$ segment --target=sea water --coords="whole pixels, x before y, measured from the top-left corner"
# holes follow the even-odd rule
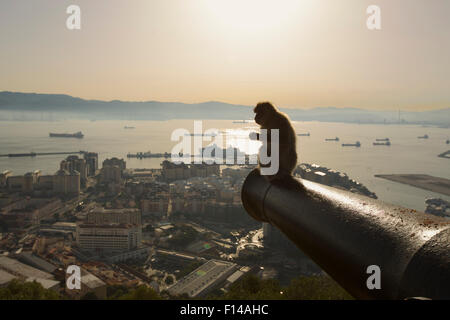
[[[415,125],[378,125],[316,122],[293,122],[297,133],[310,133],[310,137],[304,136],[297,137],[297,150],[299,154],[299,162],[315,163],[347,174],[352,178],[364,184],[383,201],[423,211],[425,198],[438,197],[450,201],[450,197],[429,191],[374,177],[375,174],[426,174],[450,179],[450,160],[437,157],[440,153],[449,150],[450,146],[445,143],[450,136],[450,129]],[[141,159],[126,158],[127,153],[148,152],[158,153],[169,152],[179,142],[171,140],[171,134],[175,129],[184,128],[194,133],[194,120],[146,121],[116,121],[63,120],[59,121],[0,121],[0,154],[38,152],[72,152],[81,150],[99,153],[99,167],[103,160],[112,157],[125,158],[128,168],[159,168],[163,159]],[[17,175],[36,170],[41,170],[43,174],[52,174],[59,169],[59,162],[64,159],[63,155],[15,158],[0,158],[0,171],[10,170]],[[214,128],[227,133],[232,146],[239,147],[242,151],[255,152],[258,146],[248,142],[247,133],[257,130],[255,123],[234,123],[230,120],[205,120],[202,125],[204,130]],[[49,138],[49,132],[62,133],[73,133],[81,130],[85,135],[83,139],[69,138]],[[372,146],[376,138],[389,138],[392,146]],[[342,143],[354,143],[361,142],[361,147],[342,147]],[[339,137],[339,142],[329,141],[324,139]],[[429,135],[429,139],[417,139],[425,134]],[[211,143],[205,136],[204,146]],[[136,127],[125,130],[125,126]]]

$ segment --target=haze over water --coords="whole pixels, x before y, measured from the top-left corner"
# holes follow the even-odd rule
[[[447,196],[374,177],[375,174],[426,174],[450,179],[450,161],[436,156],[449,149],[445,142],[450,136],[450,129],[404,125],[367,125],[336,123],[308,122],[294,122],[296,133],[310,133],[311,137],[298,137],[299,162],[316,163],[338,171],[345,172],[352,178],[364,184],[383,201],[423,211],[425,198],[434,197],[450,200]],[[67,120],[50,122],[40,121],[0,121],[0,154],[36,152],[70,152],[82,150],[99,153],[99,167],[104,159],[112,157],[125,158],[128,168],[159,168],[163,159],[126,159],[127,153],[145,152],[150,150],[154,153],[170,152],[177,142],[171,142],[172,131],[182,127],[193,133],[193,120],[149,121],[97,121]],[[65,155],[16,158],[0,158],[0,170],[12,170],[14,174],[20,174],[39,169],[45,174],[52,174],[58,170],[60,162]],[[212,128],[221,130],[231,129],[256,130],[254,123],[238,124],[228,120],[203,120],[203,131]],[[86,135],[83,139],[49,138],[49,132],[70,133],[81,131]],[[372,146],[375,138],[390,138],[392,146]],[[342,147],[341,143],[353,143],[360,140],[362,147]],[[325,138],[331,138],[340,137],[340,142],[324,142]],[[430,138],[426,140],[416,138],[427,133]],[[124,126],[134,126],[136,129],[124,129]],[[237,141],[237,147],[244,145]],[[258,147],[253,145],[253,152]],[[212,143],[205,141],[204,145]]]

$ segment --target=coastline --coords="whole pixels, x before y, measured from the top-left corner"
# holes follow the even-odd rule
[[[391,174],[387,175],[374,175],[375,177],[385,179],[415,187],[426,190],[438,193],[445,195],[450,196],[450,180],[448,179],[422,174]]]

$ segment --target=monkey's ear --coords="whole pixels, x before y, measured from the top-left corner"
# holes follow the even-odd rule
[[[255,114],[256,113],[263,112],[265,112],[267,108],[266,103],[262,102],[258,102],[254,109]]]

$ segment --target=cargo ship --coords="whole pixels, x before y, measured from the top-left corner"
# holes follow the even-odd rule
[[[326,138],[325,141],[339,141],[339,138],[337,137],[335,138]]]
[[[361,144],[358,140],[356,143],[352,144],[346,143],[348,144],[342,144],[342,147],[352,146],[356,147],[360,147],[361,145]]]
[[[151,151],[147,151],[149,152],[143,152],[133,153],[135,154],[129,153],[127,154],[127,158],[135,158],[139,159],[148,158],[169,158],[171,157],[171,153],[166,152],[164,153],[151,153]],[[181,157],[184,155],[180,151],[179,156]]]
[[[387,142],[374,142],[373,145],[376,146],[389,146],[391,145],[390,141],[385,141]]]
[[[297,134],[297,136],[305,136],[309,137],[310,135],[309,131],[308,133],[305,133]]]
[[[375,140],[379,142],[385,141],[386,142],[391,140],[388,138],[379,138]]]
[[[217,133],[186,133],[185,136],[198,137],[196,136],[205,137],[214,137],[218,135]]]
[[[238,124],[245,124],[249,122],[246,120],[238,120],[231,122],[236,124],[240,123]]]
[[[430,137],[426,134],[423,136],[419,136],[418,139],[427,139]]]
[[[49,133],[49,136],[52,137],[70,138],[76,138],[80,139],[84,137],[84,136],[81,131],[71,134],[67,133]]]

